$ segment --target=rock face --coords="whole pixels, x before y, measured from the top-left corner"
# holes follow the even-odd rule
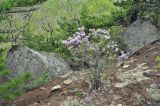
[[[8,52],[6,59],[5,65],[6,63],[6,69],[10,70],[11,71],[11,75],[8,77],[10,78],[14,77],[22,73],[27,72],[31,72],[33,77],[33,78],[39,76],[37,75],[41,75],[44,71],[48,71],[49,75],[50,78],[53,79],[59,76],[64,75],[72,71],[66,62],[61,58],[57,55],[53,53],[49,53],[43,52],[40,53],[29,48],[24,46],[13,46]]]
[[[148,66],[147,68],[146,63],[140,63],[142,64],[137,64],[137,67],[133,69],[127,70],[122,69],[124,70],[120,70],[119,74],[118,72],[117,74],[117,78],[121,80],[121,82],[115,83],[115,87],[119,88],[123,88],[123,87],[136,81],[139,82],[149,79],[149,77],[146,77],[142,74],[145,73],[149,73],[153,71],[150,69],[148,69]]]
[[[155,26],[149,21],[147,21],[137,20],[126,29],[122,37],[123,37],[124,41],[124,42],[126,45],[127,46],[126,51],[132,54],[139,49],[145,46],[145,45],[150,43],[156,40],[160,39],[160,32],[156,26]]]

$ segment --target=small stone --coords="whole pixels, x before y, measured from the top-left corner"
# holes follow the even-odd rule
[[[55,86],[50,90],[53,92],[57,90],[60,90],[61,89],[61,85],[57,85]]]
[[[45,87],[41,87],[40,90],[45,90],[46,88]]]
[[[132,62],[137,62],[138,60],[139,59],[131,58]]]
[[[62,76],[61,77],[61,78],[65,78],[69,76],[72,72],[68,72],[68,73]]]
[[[39,104],[37,103],[33,103],[32,106],[39,106]]]
[[[140,68],[143,70],[146,70],[150,67],[145,66]]]
[[[144,63],[140,63],[142,64],[138,64],[137,67],[138,68],[144,70],[146,70],[150,67],[144,66],[148,64]]]
[[[119,72],[123,71],[121,70],[123,69],[118,69]]]
[[[117,106],[124,106],[122,104],[118,104]]]
[[[123,62],[119,62],[117,65],[117,67],[121,67],[123,64]]]
[[[129,83],[116,83],[115,86],[117,88],[121,88],[127,85]]]
[[[147,65],[147,63],[141,63],[140,65],[145,66],[143,65]]]
[[[150,88],[158,88],[158,85],[156,84],[152,84],[151,83]]]
[[[70,79],[66,80],[63,82],[63,84],[68,85],[72,83],[72,80]]]
[[[156,73],[155,76],[160,77],[160,73]]]
[[[124,64],[123,69],[126,69],[130,67],[130,65],[125,65]]]
[[[117,100],[122,98],[122,97],[115,95],[113,95],[113,100]]]
[[[137,59],[132,59],[130,60],[123,63],[125,63],[129,64],[133,63],[137,61]]]

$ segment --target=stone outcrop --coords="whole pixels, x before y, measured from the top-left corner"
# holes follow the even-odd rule
[[[49,75],[50,78],[53,79],[59,76],[64,75],[72,71],[66,62],[59,56],[53,53],[42,52],[38,52],[31,49],[25,46],[13,46],[8,52],[6,58],[5,65],[6,63],[6,69],[10,70],[11,71],[11,75],[9,75],[7,79],[13,78],[21,74],[21,73],[30,72],[32,73],[33,78],[37,77],[39,75],[43,74],[44,71],[48,71]]]
[[[124,43],[125,43],[127,47],[126,46],[126,51],[130,53],[131,54],[132,54],[138,50],[139,49],[150,43],[159,39],[160,39],[160,32],[158,28],[149,21],[146,21],[138,20],[136,21],[129,26],[124,32],[124,34],[122,34],[122,38],[124,39]]]

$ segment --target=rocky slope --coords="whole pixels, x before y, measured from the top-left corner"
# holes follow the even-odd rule
[[[123,61],[123,63],[117,67],[113,67],[106,69],[106,70],[102,78],[104,84],[98,91],[89,89],[90,85],[88,76],[87,76],[86,72],[82,71],[74,72],[68,76],[62,76],[54,81],[52,81],[45,85],[39,88],[29,92],[13,101],[9,101],[5,103],[5,106],[9,106],[14,104],[17,106],[160,106],[160,82],[159,78],[160,78],[158,69],[155,68],[156,63],[155,61],[155,57],[160,55],[160,39],[150,44],[139,50],[127,60]]]

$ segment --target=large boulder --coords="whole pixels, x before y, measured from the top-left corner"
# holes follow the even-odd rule
[[[8,52],[6,58],[5,64],[7,69],[11,71],[11,75],[7,76],[10,77],[6,79],[9,79],[15,77],[23,73],[27,72],[31,72],[33,77],[34,78],[35,78],[39,75],[43,74],[45,72],[43,71],[48,71],[49,75],[50,78],[53,79],[57,77],[71,72],[72,71],[68,65],[62,58],[55,54],[54,53],[40,52],[35,51],[25,46],[13,46]]]
[[[126,45],[127,46],[126,51],[130,53],[131,54],[132,54],[138,50],[139,49],[145,46],[145,45],[150,43],[156,40],[160,39],[160,32],[158,28],[149,21],[139,20],[138,20],[133,23],[125,30],[123,35],[122,36],[123,40],[124,38],[124,42]]]

